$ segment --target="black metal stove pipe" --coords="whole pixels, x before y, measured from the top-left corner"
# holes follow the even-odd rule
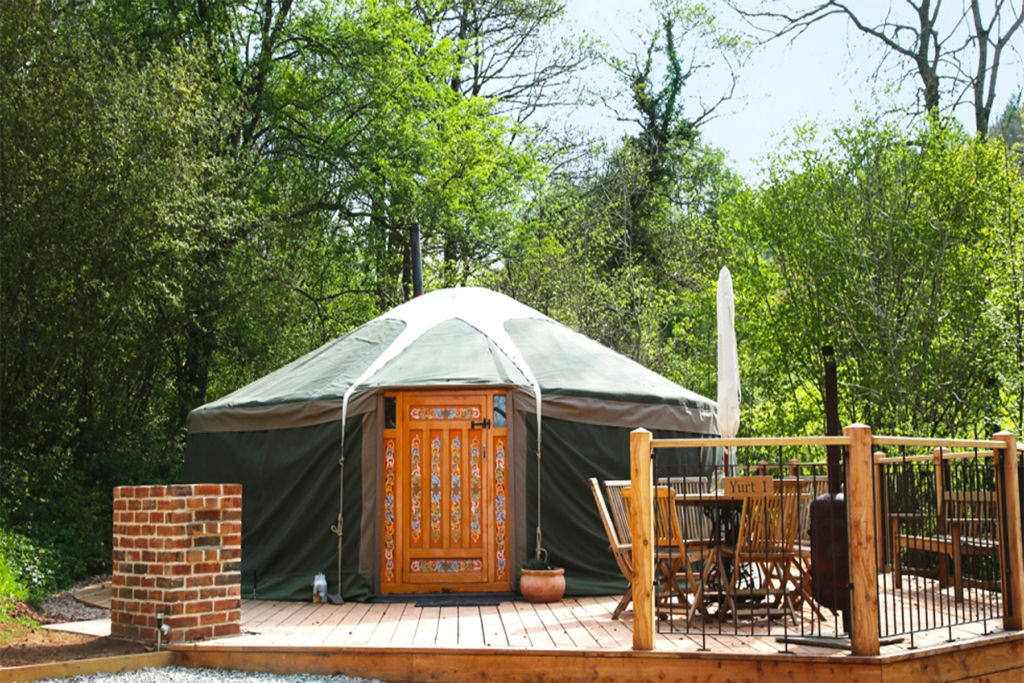
[[[837,373],[833,347],[828,345],[822,347],[825,372],[824,394],[826,430],[826,436],[837,436],[841,435],[838,407]],[[829,492],[832,497],[836,496],[840,491],[842,483],[839,468],[841,456],[841,450],[839,446],[827,446],[826,451],[828,467],[828,476]]]
[[[423,295],[422,265],[421,256],[420,230],[418,222],[414,222],[410,228],[411,254],[413,286],[413,298]]]

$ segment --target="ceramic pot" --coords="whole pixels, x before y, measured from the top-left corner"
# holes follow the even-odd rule
[[[527,601],[534,603],[545,603],[556,602],[562,599],[565,589],[564,569],[559,569],[539,570],[521,569],[520,592]]]

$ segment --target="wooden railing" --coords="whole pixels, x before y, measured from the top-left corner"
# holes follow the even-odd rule
[[[971,458],[983,454],[994,459],[1000,479],[1007,483],[1003,509],[1008,522],[1006,531],[1008,578],[1004,599],[1003,628],[1010,630],[1024,629],[1024,545],[1021,534],[1020,496],[1017,481],[1018,448],[1015,434],[1001,431],[990,440],[927,439],[912,437],[872,435],[870,427],[856,423],[845,428],[843,436],[710,439],[654,439],[648,430],[638,429],[631,433],[631,473],[633,502],[630,524],[633,543],[633,601],[634,617],[633,644],[635,650],[653,650],[655,646],[655,545],[651,499],[653,492],[653,450],[661,448],[840,446],[847,448],[845,494],[850,558],[851,608],[850,634],[853,653],[857,655],[879,655],[880,645],[877,576],[885,567],[879,565],[879,558],[884,556],[883,538],[878,521],[878,490],[874,484],[875,468],[886,466],[887,456],[874,454],[875,446],[932,447],[948,458],[964,457],[949,449],[972,449]]]

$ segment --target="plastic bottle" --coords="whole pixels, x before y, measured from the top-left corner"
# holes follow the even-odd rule
[[[327,602],[327,582],[324,574],[320,573],[315,576],[313,584],[313,602],[319,604]]]

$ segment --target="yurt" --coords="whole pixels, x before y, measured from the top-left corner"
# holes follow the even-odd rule
[[[481,288],[457,288],[432,292],[414,299],[227,396],[196,409],[189,415],[184,481],[243,484],[242,595],[267,599],[308,599],[315,573],[327,574],[330,593],[341,593],[347,601],[397,594],[510,592],[516,588],[519,567],[541,547],[550,565],[565,568],[568,595],[620,593],[626,585],[612,555],[587,479],[624,479],[629,477],[629,431],[643,426],[663,438],[716,435],[715,404],[507,296]],[[690,472],[713,465],[721,455],[712,448],[659,452],[659,461],[685,464]]]

